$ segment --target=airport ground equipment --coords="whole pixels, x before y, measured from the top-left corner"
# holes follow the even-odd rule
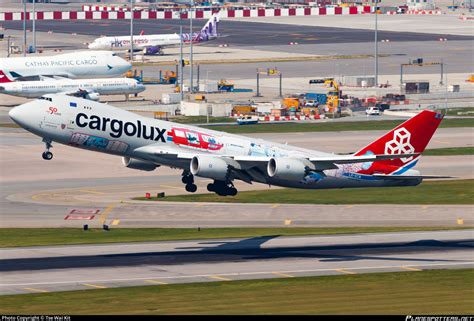
[[[403,76],[404,68],[409,67],[423,67],[436,66],[440,66],[440,85],[443,85],[444,64],[441,60],[441,62],[424,62],[423,58],[416,58],[418,59],[410,60],[409,63],[405,63],[400,65],[400,85],[404,84],[403,83]]]
[[[276,67],[272,69],[268,68],[257,68],[257,78],[256,76],[257,84],[257,91],[255,97],[263,97],[260,93],[260,88],[259,84],[260,80],[260,75],[264,75],[271,76],[278,75],[279,77],[279,97],[283,97],[282,92],[282,74]]]

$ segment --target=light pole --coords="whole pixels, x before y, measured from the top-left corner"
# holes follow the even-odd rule
[[[33,52],[36,52],[36,30],[35,26],[36,22],[36,13],[35,6],[36,0],[33,0],[33,12],[32,23],[33,41]]]
[[[375,87],[378,87],[378,15],[377,4],[378,0],[374,0],[375,18]]]
[[[24,8],[23,13],[23,56],[26,56],[27,45],[26,30],[26,12],[27,14],[26,7],[26,0],[23,0],[23,4]]]
[[[133,37],[133,27],[134,15],[133,4],[133,0],[130,0],[130,16],[131,14],[130,23],[130,58],[133,63],[134,48]]]
[[[183,28],[181,24],[180,29],[180,52],[179,71],[179,75],[180,79],[179,82],[180,94],[181,102],[184,98],[183,85],[183,78],[184,80],[183,73],[183,35],[182,30]]]
[[[193,1],[191,0],[190,7],[189,15],[190,25],[190,93],[192,93],[194,92],[193,87]]]

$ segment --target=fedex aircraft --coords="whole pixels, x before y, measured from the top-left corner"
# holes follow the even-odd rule
[[[188,193],[198,190],[194,182],[195,176],[213,179],[206,189],[222,196],[238,194],[232,181],[239,180],[249,183],[256,182],[285,187],[313,189],[398,186],[414,186],[420,184],[424,178],[433,178],[433,176],[422,176],[414,167],[443,118],[441,114],[426,109],[352,155],[339,155],[284,145],[258,139],[235,135],[197,127],[144,117],[109,105],[62,95],[48,95],[40,99],[15,107],[9,112],[9,116],[21,127],[43,138],[46,148],[42,156],[46,160],[51,160],[53,155],[50,151],[53,141],[69,146],[121,156],[124,166],[136,170],[151,171],[160,166],[182,169],[182,180]]]
[[[127,71],[131,68],[131,64],[120,57],[115,53],[108,51],[82,51],[51,56],[38,56],[20,57],[0,58],[0,71],[3,71],[0,75],[0,82],[5,82],[5,77],[17,80],[37,80],[44,76],[60,76],[70,78],[89,78],[93,76],[111,77],[120,75]]]
[[[181,42],[180,34],[163,34],[147,35],[133,36],[134,50],[141,50],[146,54],[152,55],[159,54],[163,54],[162,48],[166,47],[179,45]],[[118,37],[104,37],[98,38],[88,45],[88,49],[99,50],[128,50],[130,47],[131,36],[120,36]],[[217,30],[219,19],[219,13],[214,13],[205,25],[199,32],[193,33],[192,38],[193,43],[205,42],[214,39],[218,37]],[[182,33],[182,42],[189,42],[191,39],[190,33]]]
[[[56,78],[47,80],[33,81],[21,81],[13,82],[5,75],[0,70],[0,76],[4,75],[0,81],[0,93],[16,96],[30,98],[37,98],[46,94],[57,93],[84,98],[97,101],[100,95],[120,95],[124,94],[127,99],[130,94],[137,94],[145,90],[145,86],[135,79],[125,78],[84,79],[80,79]]]

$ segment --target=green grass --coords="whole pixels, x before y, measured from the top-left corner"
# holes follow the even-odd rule
[[[284,228],[202,228],[198,231],[198,228],[114,228],[109,231],[104,231],[98,228],[85,231],[79,228],[0,228],[0,248],[12,247],[58,245],[85,244],[128,242],[139,242],[208,239],[233,238],[244,238],[262,236],[289,236],[345,234],[414,231],[422,231],[445,230],[464,229],[464,227],[347,227],[333,228],[288,227]]]
[[[423,152],[423,156],[444,156],[465,155],[474,155],[474,147],[453,147],[451,148],[444,148],[428,149]]]
[[[47,315],[68,314],[346,314],[453,315],[469,315],[474,313],[474,269],[462,270],[434,270],[418,272],[403,272],[277,279],[164,285],[48,293],[1,296],[0,314],[26,315],[49,314]]]
[[[265,133],[269,132],[274,133],[301,132],[320,132],[343,131],[379,130],[391,130],[403,122],[403,120],[383,120],[381,121],[370,121],[348,122],[332,122],[310,123],[291,123],[269,124],[263,124],[239,126],[231,125],[215,126],[209,127],[210,129],[238,134],[247,133]],[[474,118],[470,118],[468,119],[444,119],[440,125],[440,128],[465,127],[474,127]]]
[[[205,116],[179,116],[181,117],[177,117],[169,118],[169,121],[185,124],[202,124],[207,122],[207,117]],[[227,117],[209,117],[209,123],[233,123],[237,121],[233,118]]]
[[[474,179],[468,180],[428,181],[414,187],[357,188],[350,189],[314,190],[290,189],[274,189],[254,191],[239,192],[237,196],[220,197],[213,193],[203,194],[194,194],[170,196],[163,198],[152,198],[148,200],[144,197],[137,197],[136,200],[153,201],[205,202],[246,203],[316,204],[424,204],[429,205],[452,204],[474,204]]]
[[[474,116],[474,107],[468,107],[464,108],[453,108],[447,109],[447,111],[446,115],[451,116],[470,116],[470,117]],[[440,109],[439,112],[445,113],[446,109]]]
[[[21,128],[18,124],[14,123],[2,123],[1,122],[0,127],[7,128]]]

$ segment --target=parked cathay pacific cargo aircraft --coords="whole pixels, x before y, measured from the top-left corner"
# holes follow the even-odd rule
[[[197,43],[204,42],[218,38],[219,12],[213,14],[211,17],[201,30],[190,35],[189,33],[183,33],[181,38],[179,34],[163,34],[141,35],[133,36],[134,51],[138,50],[142,51],[146,54],[152,55],[159,54],[159,55],[163,54],[163,48],[168,47],[176,46],[183,42],[190,42],[192,38],[193,43]],[[99,50],[129,50],[131,41],[130,35],[126,36],[117,36],[101,37],[96,39],[88,45],[88,49]]]
[[[420,184],[422,180],[434,176],[422,176],[414,167],[443,118],[442,114],[426,110],[418,114],[351,155],[340,155],[321,152],[197,127],[144,117],[106,104],[63,95],[49,95],[11,109],[9,115],[18,125],[43,138],[46,148],[42,156],[46,161],[54,158],[50,150],[53,142],[79,148],[122,156],[123,165],[134,170],[153,171],[161,165],[182,169],[182,181],[190,193],[198,190],[194,182],[194,176],[213,179],[206,189],[222,196],[238,194],[232,181],[239,180],[249,183],[255,182],[286,187],[312,189],[399,186],[412,186]]]
[[[81,51],[50,56],[36,56],[18,57],[0,58],[0,71],[3,73],[0,76],[0,83],[9,81],[5,77],[16,80],[38,80],[45,76],[60,76],[70,78],[112,77],[120,75],[131,69],[131,64],[113,52],[109,51]]]

